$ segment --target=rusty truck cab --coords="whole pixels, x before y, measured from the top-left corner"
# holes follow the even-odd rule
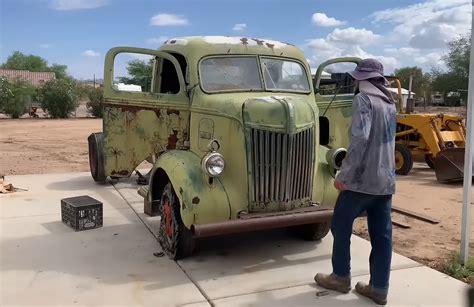
[[[104,182],[108,176],[117,178],[129,176],[142,161],[147,160],[153,164],[148,186],[138,191],[144,198],[144,206],[146,214],[161,216],[159,240],[165,251],[174,259],[191,255],[196,238],[270,228],[287,227],[304,239],[319,240],[327,234],[337,194],[333,186],[335,172],[345,151],[336,134],[331,138],[336,146],[320,145],[319,108],[315,98],[310,69],[302,51],[290,44],[253,38],[204,36],[170,39],[157,50],[122,47],[110,49],[106,57],[104,79],[104,99],[103,132],[89,136],[91,171],[95,181]],[[153,75],[147,92],[119,91],[114,83],[114,58],[123,52],[150,55]]]

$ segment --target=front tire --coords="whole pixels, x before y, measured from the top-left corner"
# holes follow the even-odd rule
[[[314,224],[310,224],[294,226],[290,227],[289,230],[295,236],[304,240],[311,241],[318,241],[324,238],[328,233],[330,229],[331,222],[326,222],[318,223]]]
[[[158,240],[163,250],[171,259],[178,260],[192,255],[195,248],[195,240],[191,232],[183,223],[180,214],[180,203],[170,182],[165,187],[162,193],[159,211],[161,218],[158,236]]]
[[[411,170],[413,166],[413,157],[407,145],[396,143],[395,146],[395,158],[396,174],[401,175],[407,175]]]
[[[103,136],[102,131],[98,133],[93,133],[88,137],[88,141],[89,153],[88,151],[89,159],[90,171],[93,178],[95,182],[102,184],[106,182],[106,177],[105,172],[103,152]]]

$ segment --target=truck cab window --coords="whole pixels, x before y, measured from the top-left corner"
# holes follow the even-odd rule
[[[175,68],[172,62],[166,59],[162,59],[162,67],[159,80],[161,84],[160,84],[158,93],[172,94],[176,94],[179,92],[180,88],[178,76]]]
[[[153,72],[154,59],[153,56],[143,54],[131,53],[119,53],[114,60],[114,66],[113,87],[116,91],[129,92],[152,92]]]

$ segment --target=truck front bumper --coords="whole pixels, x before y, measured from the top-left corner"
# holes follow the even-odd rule
[[[197,238],[208,237],[238,233],[271,229],[280,228],[299,225],[312,224],[330,221],[333,215],[333,209],[315,206],[305,208],[301,208],[289,211],[264,213],[241,214],[237,220],[229,220],[225,222],[198,225],[192,224],[191,229],[193,236]]]

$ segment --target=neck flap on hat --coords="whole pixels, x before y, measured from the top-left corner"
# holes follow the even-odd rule
[[[395,103],[392,92],[389,91],[382,82],[379,82],[375,80],[361,80],[363,81],[359,81],[359,91],[364,94],[376,96],[382,98],[385,102],[390,103]]]

